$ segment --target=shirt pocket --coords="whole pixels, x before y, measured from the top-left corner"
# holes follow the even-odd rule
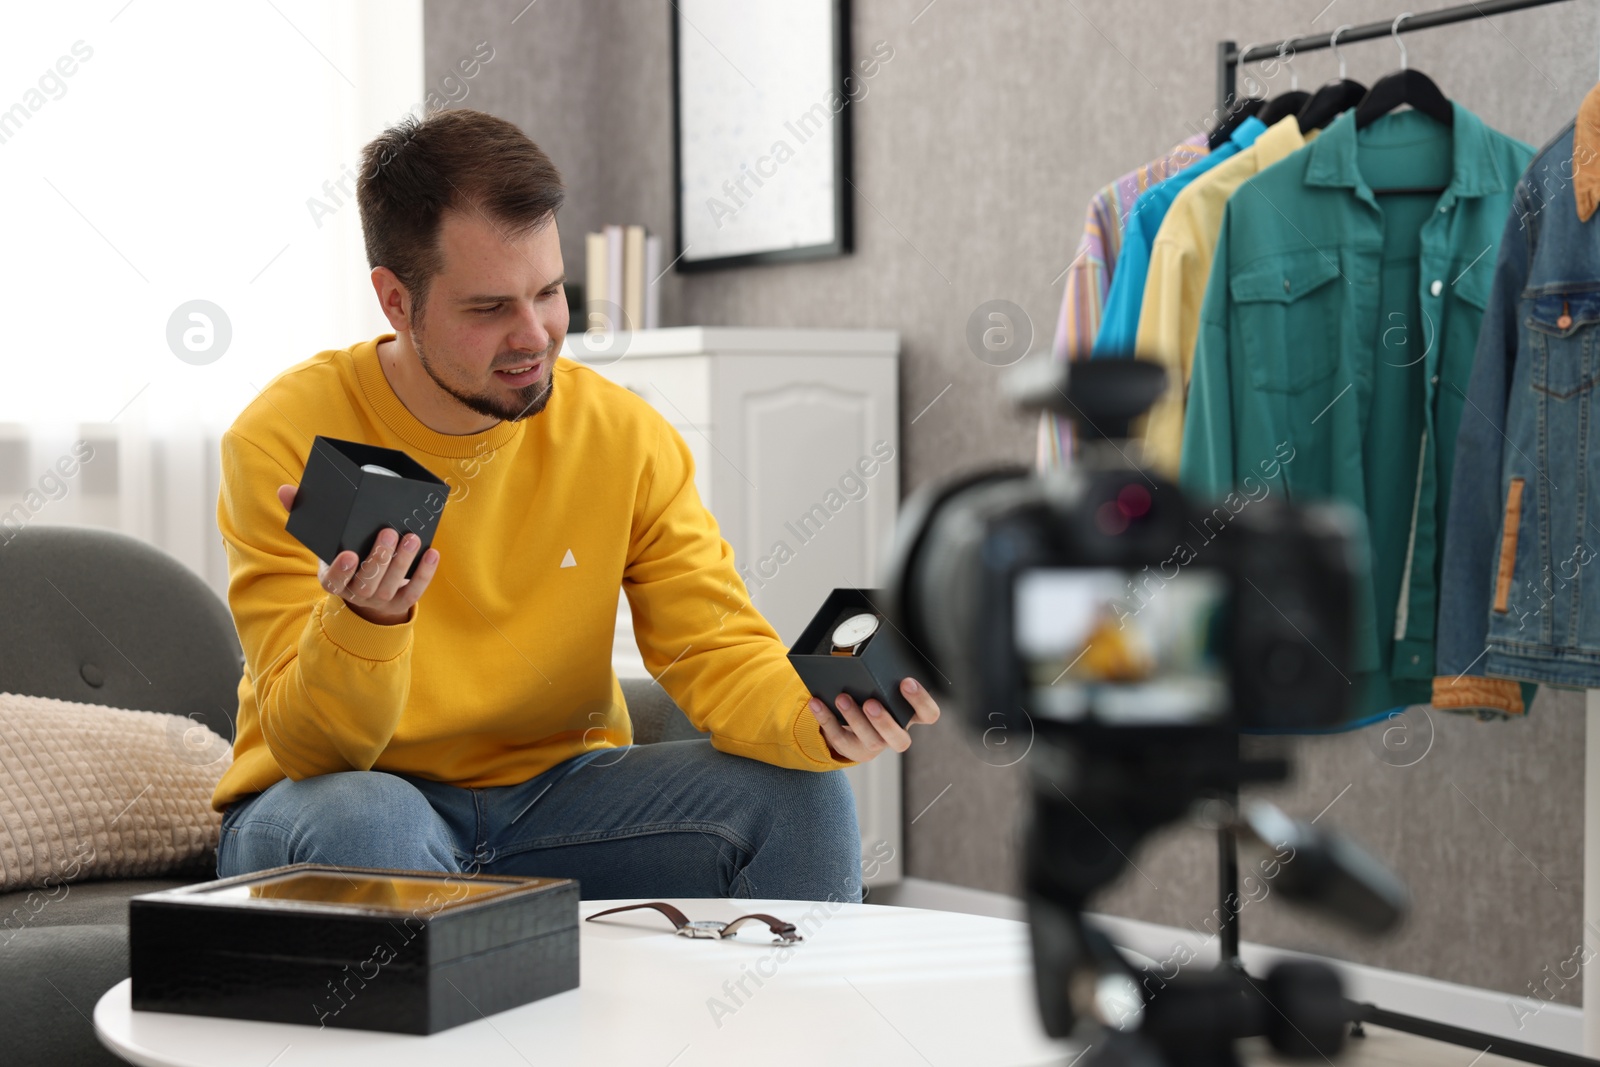
[[[1600,321],[1600,288],[1537,291],[1525,297],[1526,316],[1524,320],[1530,350],[1534,357],[1530,384],[1536,390],[1559,400],[1572,399],[1590,390],[1600,378],[1600,353],[1595,352],[1596,326]]]
[[[1251,384],[1261,391],[1298,394],[1332,376],[1339,367],[1337,314],[1342,293],[1332,282],[1340,276],[1336,255],[1309,249],[1266,258],[1235,272],[1229,279],[1230,295],[1235,306],[1237,329],[1236,348],[1244,359]]]

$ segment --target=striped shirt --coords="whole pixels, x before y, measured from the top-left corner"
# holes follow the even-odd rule
[[[1091,199],[1086,214],[1085,227],[1075,256],[1065,275],[1065,286],[1052,352],[1053,360],[1087,359],[1093,347],[1120,250],[1126,216],[1142,193],[1207,156],[1207,134],[1199,133],[1181,143],[1160,158],[1138,168],[1106,186]],[[1071,426],[1066,420],[1046,411],[1039,425],[1036,465],[1041,470],[1060,467],[1071,454]]]

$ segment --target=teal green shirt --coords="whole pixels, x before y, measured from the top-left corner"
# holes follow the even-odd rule
[[[1499,241],[1516,181],[1533,155],[1532,147],[1494,131],[1457,103],[1451,128],[1415,111],[1394,112],[1357,131],[1352,110],[1341,115],[1315,141],[1242,185],[1228,203],[1205,297],[1187,404],[1180,481],[1235,512],[1266,492],[1283,501],[1345,501],[1365,515],[1369,569],[1357,631],[1354,715],[1431,700],[1439,566],[1456,434]]]

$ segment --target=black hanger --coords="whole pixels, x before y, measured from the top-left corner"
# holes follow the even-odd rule
[[[1398,35],[1399,22],[1410,16],[1408,12],[1396,18],[1390,30],[1401,50],[1401,69],[1378,80],[1356,106],[1354,119],[1357,130],[1366,128],[1379,118],[1405,104],[1449,128],[1453,127],[1454,108],[1436,84],[1425,74],[1408,68],[1405,48]],[[1444,192],[1445,186],[1429,186],[1372,190],[1377,194],[1437,194]]]
[[[1286,116],[1298,114],[1311,98],[1312,94],[1302,90],[1290,90],[1270,99],[1256,117],[1270,127]]]
[[[1377,119],[1403,105],[1408,105],[1448,127],[1453,126],[1453,106],[1434,81],[1423,73],[1408,68],[1405,47],[1398,34],[1399,22],[1410,16],[1408,12],[1396,18],[1390,31],[1401,52],[1401,70],[1379,79],[1356,106],[1355,120],[1357,129],[1364,129]]]
[[[1329,45],[1339,62],[1338,79],[1327,83],[1314,93],[1311,98],[1297,114],[1297,119],[1303,132],[1322,129],[1346,110],[1357,105],[1366,94],[1367,87],[1346,77],[1346,65],[1337,43],[1339,36],[1346,30],[1352,28],[1352,24],[1345,24],[1334,30],[1330,37]]]
[[[1453,126],[1453,105],[1430,77],[1416,70],[1404,69],[1379,79],[1357,105],[1355,121],[1358,129],[1365,128],[1377,119],[1406,104],[1446,126]]]
[[[1295,114],[1310,95],[1298,89],[1298,78],[1294,77],[1289,91],[1277,95],[1254,107],[1251,114],[1266,125],[1271,126],[1288,115]],[[1225,136],[1220,130],[1213,132],[1209,145],[1213,151],[1220,147],[1245,119],[1241,117],[1229,126]],[[1290,41],[1286,40],[1280,44],[1277,58],[1290,64],[1291,75],[1293,71],[1292,64],[1284,55]],[[1247,45],[1238,53],[1243,67],[1242,58],[1253,50],[1256,45]]]
[[[1255,116],[1267,104],[1265,99],[1257,97],[1247,97],[1235,100],[1235,105],[1210,132],[1207,140],[1208,150],[1215,151],[1229,140],[1234,132],[1249,118]]]
[[[1342,79],[1323,86],[1317,91],[1298,113],[1297,118],[1303,132],[1324,128],[1346,110],[1357,105],[1367,94],[1367,87],[1360,83],[1349,79]]]

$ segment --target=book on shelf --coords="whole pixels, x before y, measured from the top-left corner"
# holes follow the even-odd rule
[[[585,287],[586,315],[585,330],[607,329],[603,304],[607,297],[606,248],[604,234],[590,231],[586,236],[586,283]]]
[[[585,245],[586,260],[585,329],[592,330],[650,329],[659,327],[659,288],[654,282],[660,271],[661,239],[639,224],[606,224],[601,231],[587,233]]]
[[[629,225],[625,228],[622,281],[622,302],[623,328],[633,330],[642,328],[644,324],[644,265],[645,231],[642,225]]]
[[[660,272],[661,239],[659,235],[647,235],[645,239],[644,262],[644,283],[645,287],[643,320],[645,329],[653,329],[659,326],[659,305],[660,287],[657,283]]]
[[[608,224],[603,227],[606,245],[607,291],[607,328],[611,330],[627,329],[622,319],[622,303],[624,298],[623,277],[624,227],[619,224]]]

